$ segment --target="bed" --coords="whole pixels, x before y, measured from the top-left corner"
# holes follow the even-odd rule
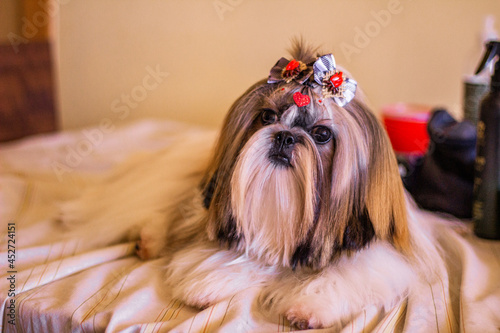
[[[172,298],[162,283],[163,268],[165,264],[162,260],[142,261],[135,255],[134,243],[126,242],[107,247],[83,251],[80,243],[62,237],[63,229],[57,222],[59,204],[78,195],[82,188],[99,180],[110,170],[133,156],[153,154],[174,144],[179,134],[188,130],[206,135],[208,140],[214,140],[215,130],[169,121],[144,120],[123,126],[111,123],[83,130],[40,135],[0,145],[0,167],[1,273],[0,283],[1,319],[0,328],[2,332],[269,332],[285,332],[295,330],[283,316],[269,314],[258,307],[255,301],[256,290],[249,289],[228,299],[202,310],[189,307]],[[343,332],[500,332],[500,242],[477,239],[472,233],[470,223],[453,222],[442,231],[441,244],[447,256],[448,274],[438,284],[421,286],[418,299],[403,299],[392,309],[368,307],[357,317],[346,323]]]

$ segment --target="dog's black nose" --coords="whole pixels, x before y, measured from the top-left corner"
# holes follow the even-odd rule
[[[295,136],[290,132],[288,131],[282,131],[277,133],[276,134],[274,140],[275,140],[275,144],[280,150],[286,148],[293,146],[295,144],[296,140]]]
[[[291,167],[292,155],[294,148],[294,146],[297,142],[297,137],[288,131],[280,131],[274,135],[272,148],[270,150],[269,158],[274,164],[280,166]]]

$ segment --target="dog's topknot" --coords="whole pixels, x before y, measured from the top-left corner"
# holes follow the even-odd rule
[[[307,64],[315,61],[318,55],[318,47],[313,46],[305,41],[302,37],[296,37],[291,40],[292,47],[288,50],[293,59],[301,61]]]

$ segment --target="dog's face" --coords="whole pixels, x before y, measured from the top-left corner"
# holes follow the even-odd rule
[[[259,258],[268,264],[294,267],[298,265],[318,269],[327,265],[341,254],[362,249],[375,239],[388,240],[404,252],[408,247],[408,236],[404,195],[394,155],[387,137],[379,122],[363,103],[359,93],[348,105],[341,107],[330,98],[322,98],[321,87],[290,82],[275,83],[259,82],[236,101],[227,115],[214,156],[203,183],[204,203],[208,211],[207,230],[210,239],[219,241],[237,250]]]

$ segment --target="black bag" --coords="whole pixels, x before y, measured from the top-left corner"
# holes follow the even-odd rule
[[[418,205],[427,210],[445,212],[460,218],[472,218],[474,166],[476,151],[476,127],[468,121],[458,122],[444,109],[435,109],[429,121],[427,129],[430,137],[430,143],[427,153],[423,158],[415,159],[406,159],[400,162],[400,170],[405,171],[402,175],[404,185],[414,198]]]

